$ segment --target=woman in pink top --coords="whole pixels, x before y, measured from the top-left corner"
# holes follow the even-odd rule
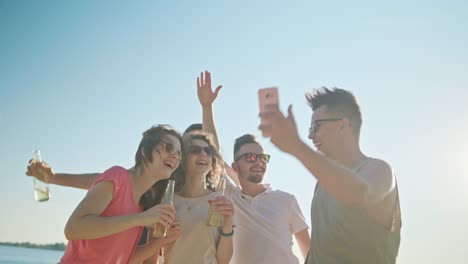
[[[116,166],[109,169],[99,176],[93,183],[87,194],[71,215],[65,227],[65,235],[69,242],[60,263],[138,263],[152,255],[161,246],[162,240],[155,240],[141,247],[136,247],[144,226],[153,226],[158,223],[168,226],[174,222],[175,216],[175,208],[170,205],[158,205],[148,208],[149,203],[155,204],[155,189],[161,184],[154,184],[161,180],[168,179],[181,162],[181,137],[177,131],[166,125],[155,126],[144,132],[135,157],[135,166],[127,170],[121,167]],[[34,175],[44,168],[44,164],[29,166],[27,174]],[[47,174],[53,174],[49,166]]]

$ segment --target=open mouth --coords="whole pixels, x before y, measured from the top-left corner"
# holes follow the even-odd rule
[[[172,163],[168,161],[164,161],[163,164],[167,167],[172,170],[173,169],[175,168],[175,164]]]
[[[195,163],[197,165],[203,166],[207,166],[208,164],[208,162],[204,160],[200,160]]]

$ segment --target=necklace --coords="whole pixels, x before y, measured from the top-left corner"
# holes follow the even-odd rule
[[[177,197],[181,204],[179,205],[181,208],[185,208],[186,211],[190,211],[195,208],[204,203],[205,203],[205,197],[209,195],[211,195],[211,193],[201,196],[197,197],[184,197],[180,195],[177,195]]]

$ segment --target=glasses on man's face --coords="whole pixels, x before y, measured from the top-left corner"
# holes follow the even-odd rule
[[[241,159],[242,157],[246,162],[251,163],[255,163],[259,158],[262,163],[266,164],[268,163],[270,159],[270,155],[266,154],[265,154],[246,153],[241,155],[235,160],[237,161]]]
[[[177,156],[180,161],[182,158],[182,151],[176,147],[173,143],[165,141],[161,141],[162,146],[163,144],[163,149],[170,154],[173,155]]]
[[[309,129],[309,134],[314,134],[318,132],[319,128],[320,121],[321,122],[333,122],[338,121],[344,119],[342,118],[327,118],[323,119],[319,119],[314,121]]]
[[[215,152],[215,150],[211,147],[203,147],[195,145],[191,145],[189,149],[189,153],[194,154],[201,154],[202,150],[209,156],[213,156]]]

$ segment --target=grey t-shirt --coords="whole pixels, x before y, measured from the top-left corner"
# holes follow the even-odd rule
[[[396,263],[400,240],[401,219],[398,194],[397,193],[393,216],[392,225],[388,227],[373,222],[367,215],[366,209],[361,209],[349,206],[337,200],[331,196],[322,188],[317,184],[311,208],[312,229],[310,249],[308,258],[306,263],[311,264],[341,264],[345,263],[353,264]]]

